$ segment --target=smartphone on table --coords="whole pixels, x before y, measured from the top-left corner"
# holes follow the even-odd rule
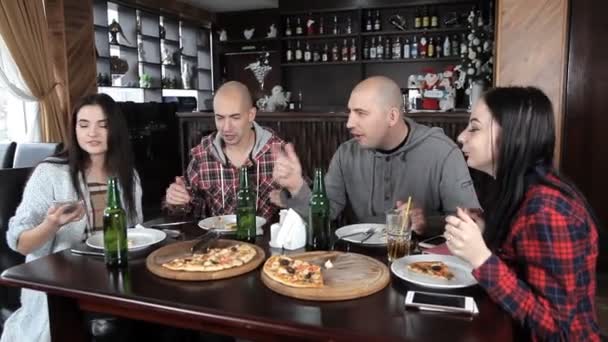
[[[416,291],[408,291],[406,295],[405,302],[405,307],[415,307],[421,309],[426,309],[436,311],[458,312],[463,313],[477,314],[478,310],[473,298],[468,296],[453,295],[436,293]]]

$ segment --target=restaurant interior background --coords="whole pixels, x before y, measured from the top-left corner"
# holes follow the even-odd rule
[[[538,86],[546,92],[554,103],[558,128],[557,164],[582,190],[595,210],[603,226],[600,233],[602,246],[607,245],[608,203],[604,199],[608,186],[608,147],[603,138],[608,127],[608,66],[607,21],[608,3],[603,0],[424,0],[406,1],[384,0],[249,0],[245,1],[207,0],[170,1],[154,0],[46,0],[51,44],[59,81],[65,85],[63,96],[68,108],[85,93],[106,92],[122,103],[127,116],[145,193],[144,204],[148,217],[156,214],[166,186],[186,165],[188,148],[198,142],[201,135],[213,130],[212,116],[193,112],[211,110],[212,91],[227,79],[239,79],[247,84],[257,100],[272,95],[273,86],[280,85],[291,94],[291,103],[277,113],[259,113],[259,121],[275,129],[287,139],[300,143],[298,151],[308,163],[306,170],[310,175],[313,164],[326,164],[338,144],[348,138],[342,113],[350,91],[357,82],[370,75],[386,75],[395,79],[403,89],[408,90],[410,75],[444,71],[462,61],[461,56],[445,55],[446,47],[468,35],[467,16],[473,6],[482,13],[487,39],[493,43],[492,85],[526,84]],[[460,91],[453,110],[414,113],[409,115],[424,123],[441,126],[452,137],[465,126],[468,114],[466,96]],[[422,58],[403,58],[405,39],[413,43],[413,37],[433,39],[433,55]],[[393,54],[390,59],[363,58],[365,46],[383,36],[383,52]],[[608,272],[608,254],[601,247],[599,273]],[[608,307],[607,293],[599,285],[600,307]],[[416,16],[428,17],[428,27],[416,27]],[[305,143],[312,138],[328,142],[312,147]],[[400,40],[400,57],[393,56],[397,36]],[[312,31],[307,31],[306,21],[315,21]],[[287,49],[293,49],[292,60],[287,60]],[[334,45],[340,57],[332,61]],[[288,19],[292,36],[285,36]],[[436,28],[430,22],[435,14],[438,21]],[[343,60],[342,47],[347,47],[347,59]],[[327,44],[328,62],[323,60]],[[352,58],[350,47],[357,47]],[[120,24],[120,33],[112,20]],[[322,19],[324,33],[319,34]],[[296,50],[299,44],[302,61]],[[366,25],[371,20],[371,31]]]

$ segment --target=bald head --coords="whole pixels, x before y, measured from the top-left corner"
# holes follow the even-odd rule
[[[402,112],[403,105],[401,91],[397,83],[388,77],[380,76],[374,76],[366,79],[359,83],[353,90],[351,94],[351,98],[355,95],[362,96],[375,104],[382,110],[390,110],[391,108],[395,108]]]
[[[214,98],[214,108],[216,112],[224,107],[228,103],[232,103],[232,107],[236,106],[240,109],[239,112],[247,111],[253,107],[251,96],[247,87],[242,83],[235,81],[229,81],[221,86],[217,91]]]

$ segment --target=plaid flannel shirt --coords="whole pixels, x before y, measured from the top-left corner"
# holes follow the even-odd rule
[[[492,299],[519,321],[532,340],[569,341],[599,341],[599,329],[595,308],[596,264],[598,253],[598,232],[589,213],[580,198],[570,198],[559,191],[545,185],[533,185],[528,190],[510,231],[502,247],[482,265],[473,271],[474,276]],[[559,182],[556,177],[550,176],[553,181]]]
[[[191,211],[197,218],[213,216],[236,214],[236,200],[239,182],[239,169],[230,163],[223,165],[212,151],[216,132],[203,138],[200,144],[191,150],[191,161],[186,172],[185,179],[192,197],[192,201],[186,211]],[[269,220],[278,211],[277,207],[270,202],[269,195],[272,190],[280,189],[279,185],[274,182],[272,176],[274,161],[272,150],[272,145],[283,145],[284,141],[271,132],[272,136],[262,148],[253,157],[253,163],[250,158],[243,164],[249,168],[249,184],[257,194],[256,214]]]

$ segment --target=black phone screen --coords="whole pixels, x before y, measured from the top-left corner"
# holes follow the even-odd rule
[[[413,298],[413,303],[435,305],[451,307],[455,307],[465,309],[465,297],[452,296],[434,295],[427,294],[418,292],[415,292]]]

